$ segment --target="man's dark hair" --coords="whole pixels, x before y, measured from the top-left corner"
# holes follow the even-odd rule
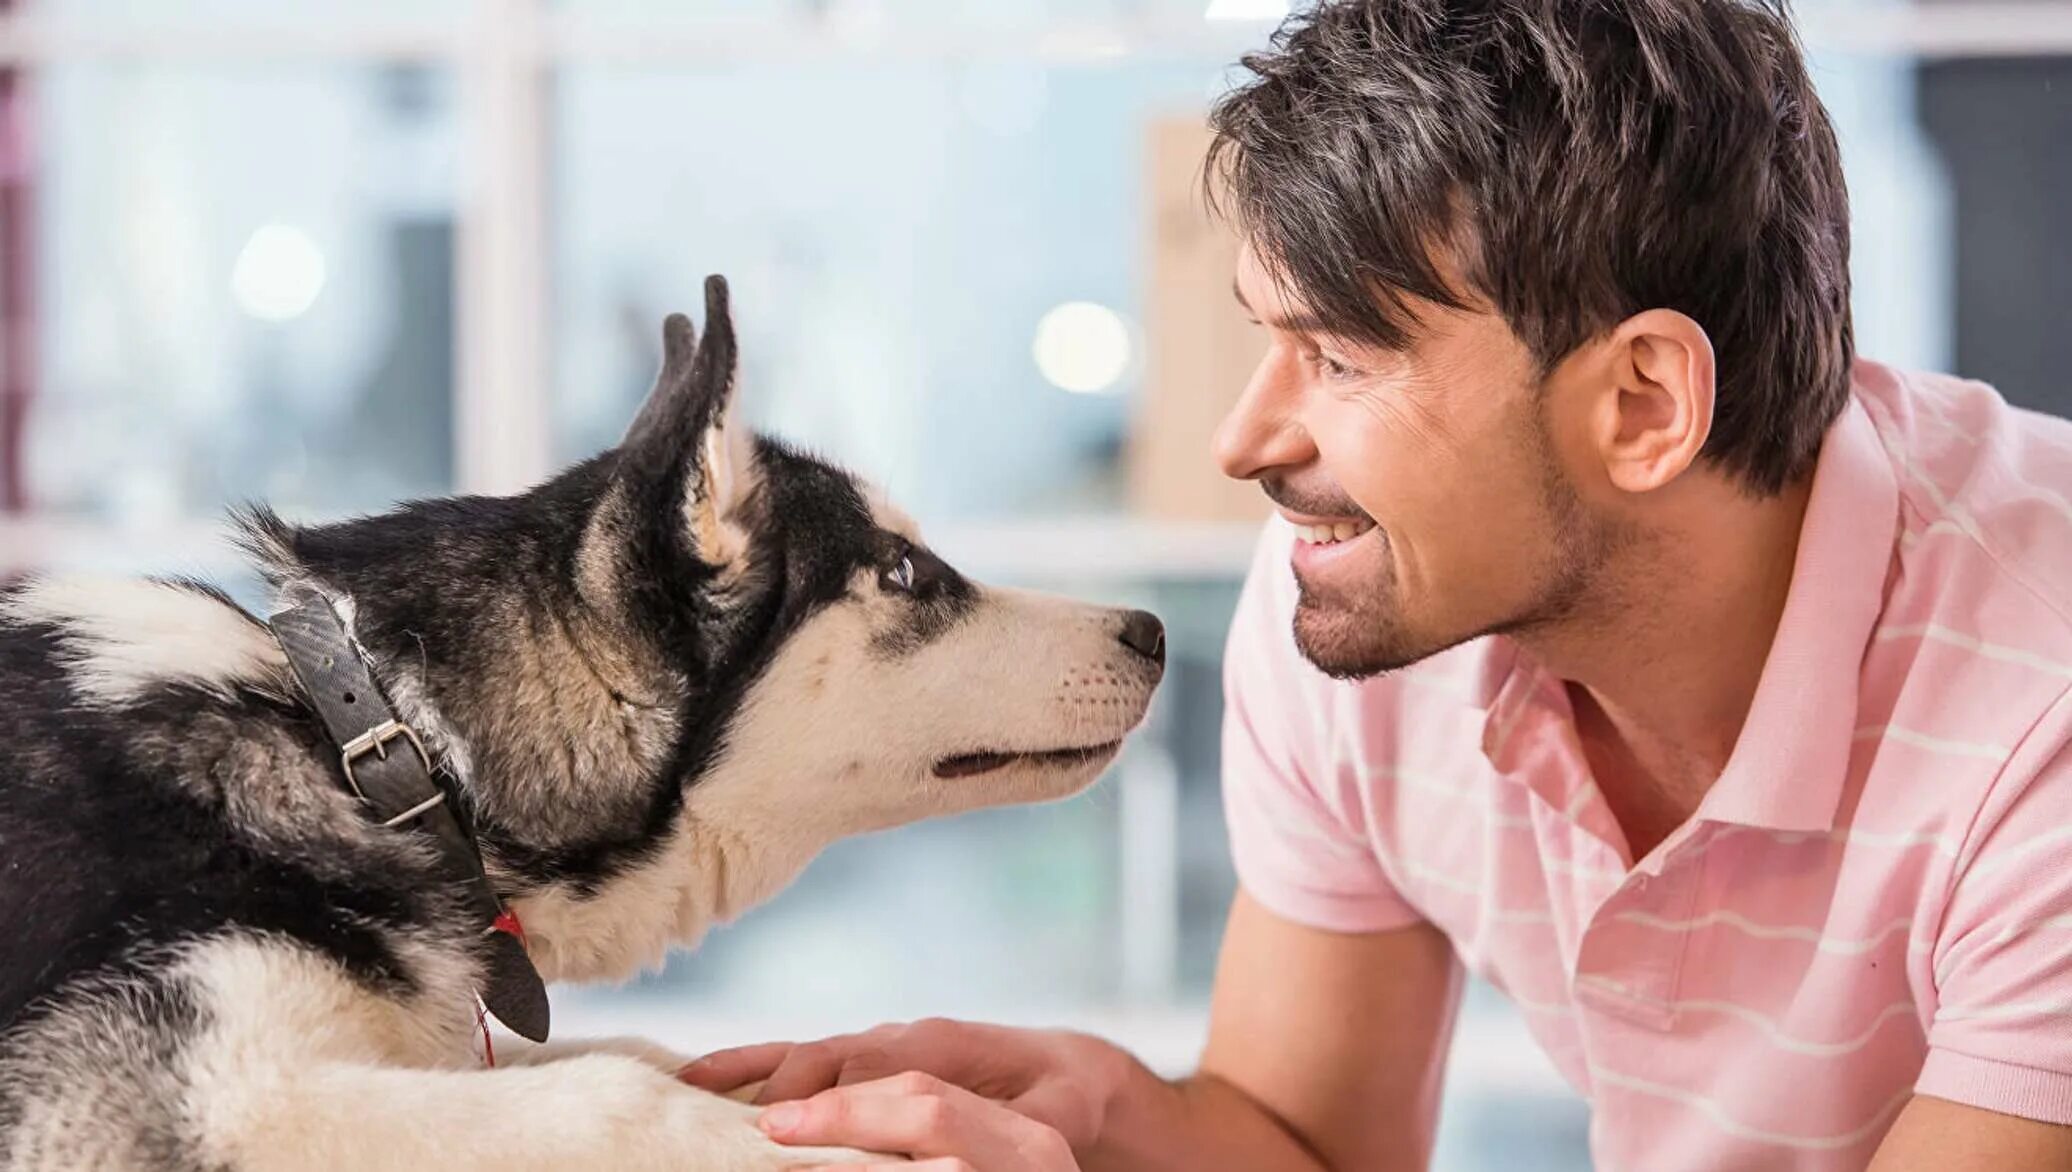
[[[1758,493],[1769,494],[1811,472],[1825,430],[1844,407],[1853,348],[1849,308],[1847,197],[1836,143],[1782,6],[1758,0],[1329,0],[1283,24],[1270,49],[1242,59],[1250,76],[1214,106],[1209,196],[1240,225],[1275,281],[1300,298],[1333,334],[1389,348],[1403,347],[1417,327],[1406,296],[1460,309],[1473,293],[1494,306],[1547,372],[1575,347],[1646,308],[1674,308],[1700,323],[1715,346],[1718,385],[1714,427],[1704,455]],[[1470,289],[1452,288],[1442,272],[1451,257]]]

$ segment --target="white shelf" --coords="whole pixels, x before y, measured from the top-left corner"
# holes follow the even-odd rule
[[[1269,25],[1176,18],[952,26],[889,21],[873,27],[789,19],[691,21],[589,17],[579,12],[551,11],[513,49],[543,63],[595,66],[689,67],[841,59],[965,61],[1008,58],[1059,65],[1120,63],[1136,60],[1225,59],[1263,44]],[[473,20],[464,8],[448,19],[370,21],[361,19],[252,22],[88,20],[45,13],[0,18],[0,64],[85,59],[154,59],[245,62],[295,59],[460,61],[476,53],[469,41],[501,6],[478,2]],[[1804,40],[1814,50],[1919,57],[2056,55],[2072,52],[2072,0],[1988,0],[1981,2],[1803,6],[1795,15]]]
[[[1016,60],[1061,66],[1114,64],[1145,60],[1230,60],[1264,43],[1267,25],[1177,20],[1092,21],[953,26],[889,23],[871,28],[795,20],[685,21],[594,20],[563,12],[537,50],[542,58],[575,65],[684,67],[803,62],[834,59],[945,62]]]
[[[924,537],[946,559],[972,577],[1042,582],[1088,579],[1233,579],[1242,578],[1252,559],[1261,526],[1254,523],[1184,523],[1152,521],[1127,517],[1091,517],[1087,518],[1035,519],[924,526]]]
[[[1927,59],[1970,57],[2038,57],[2072,53],[2072,4],[2054,0],[1945,1],[1936,3],[1894,4],[1872,8],[1799,6],[1794,15],[1803,40],[1811,50]]]
[[[266,23],[202,21],[170,23],[141,20],[88,20],[36,14],[0,17],[0,65],[84,61],[264,64],[279,61],[437,61],[458,56],[464,49],[459,22],[370,22],[360,19]]]
[[[786,21],[687,22],[599,21],[563,12],[538,50],[543,59],[579,64],[687,66],[811,60],[841,57],[952,61],[1010,58],[1059,65],[1118,63],[1133,60],[1229,60],[1265,44],[1270,24],[1173,18],[954,28],[899,26],[853,29]],[[1950,3],[1800,6],[1794,16],[1807,47],[1817,51],[1933,58],[1964,56],[2043,56],[2072,51],[2072,4],[2061,0],[1959,1]]]
[[[1252,524],[1175,524],[1120,517],[1095,517],[952,524],[928,527],[929,542],[959,569],[973,577],[1035,583],[1167,579],[1235,580],[1242,577],[1250,562],[1259,527]],[[0,574],[43,569],[88,569],[191,574],[208,577],[238,573],[245,566],[223,525],[198,518],[150,526],[123,526],[87,520],[34,517],[0,519]]]
[[[149,525],[119,525],[79,519],[30,515],[26,517],[0,517],[0,575],[49,569],[142,572],[212,577],[236,572],[244,565],[225,525],[197,519]]]

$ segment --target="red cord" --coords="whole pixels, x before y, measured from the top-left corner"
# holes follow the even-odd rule
[[[495,1069],[496,1063],[490,1030],[487,1024],[487,1007],[478,1000],[477,1023],[482,1035],[484,1047],[484,1061],[487,1068]]]

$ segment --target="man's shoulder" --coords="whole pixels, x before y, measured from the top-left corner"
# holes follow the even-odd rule
[[[1979,825],[1992,825],[1996,809],[2045,786],[2026,800],[2072,800],[2072,781],[2060,761],[2072,739],[2072,423],[2013,406],[1987,384],[1935,374],[1902,372],[1866,363],[1858,371],[1855,394],[1871,416],[1900,488],[1898,534],[1882,614],[1863,663],[1862,718],[1900,728],[1917,741],[1893,755],[1900,762],[1935,756],[1938,803],[1968,810]]]
[[[1956,612],[1972,616],[1973,637],[2022,645],[2072,661],[2072,422],[2015,406],[1988,384],[1939,374],[1902,371],[1862,362],[1857,369],[1855,397],[1868,411],[1900,489],[1898,577],[1887,609],[1933,623]]]

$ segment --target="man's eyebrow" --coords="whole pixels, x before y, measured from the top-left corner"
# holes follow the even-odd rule
[[[1328,334],[1332,333],[1321,318],[1312,313],[1302,313],[1275,319],[1262,319],[1249,303],[1238,283],[1234,280],[1232,286],[1232,292],[1239,306],[1250,316],[1262,324],[1285,332],[1303,334]]]

